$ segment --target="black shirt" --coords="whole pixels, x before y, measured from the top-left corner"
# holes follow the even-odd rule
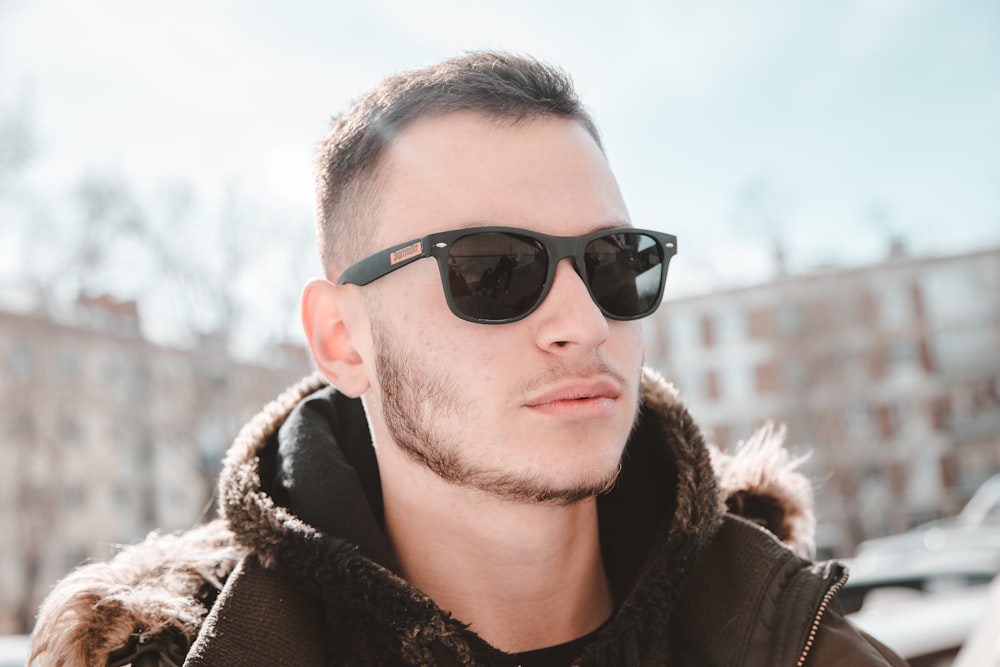
[[[571,667],[573,661],[581,656],[586,646],[593,641],[603,626],[590,633],[581,637],[562,644],[516,654],[519,667]]]

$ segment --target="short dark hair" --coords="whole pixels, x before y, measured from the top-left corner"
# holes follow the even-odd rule
[[[473,52],[423,69],[401,73],[390,77],[357,101],[343,114],[334,118],[331,129],[319,145],[316,158],[316,226],[322,264],[327,274],[336,273],[368,253],[373,231],[369,215],[378,202],[380,160],[386,148],[407,125],[420,118],[440,116],[451,112],[472,111],[494,119],[516,122],[544,115],[562,117],[580,122],[603,151],[597,128],[575,93],[571,79],[564,71],[531,58],[496,52]]]

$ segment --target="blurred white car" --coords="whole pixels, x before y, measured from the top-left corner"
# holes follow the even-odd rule
[[[929,523],[902,534],[871,540],[861,545],[855,558],[848,561],[852,575],[840,596],[841,605],[856,624],[897,651],[915,667],[947,667],[975,629],[990,612],[990,584],[1000,572],[1000,474],[984,483],[957,517]]]
[[[893,568],[870,567],[862,561],[848,561],[853,574],[840,595],[841,605],[857,625],[889,646],[909,661],[913,667],[949,665],[978,623],[987,615],[989,606],[989,585],[996,575],[994,561],[974,555],[965,558],[955,557],[933,561],[918,557],[905,566],[898,564]]]
[[[982,553],[986,558],[993,557],[1000,571],[1000,474],[991,477],[979,487],[972,497],[955,517],[928,522],[901,534],[873,539],[860,543],[856,553],[856,560],[873,561],[891,568],[895,563],[908,561],[921,554],[931,557],[936,554],[953,554]]]

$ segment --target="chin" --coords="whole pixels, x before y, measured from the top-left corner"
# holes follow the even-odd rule
[[[586,478],[571,484],[553,485],[550,489],[539,488],[540,493],[536,496],[536,502],[561,506],[567,506],[595,498],[610,491],[614,487],[621,469],[617,466],[603,475]]]
[[[539,476],[534,477],[534,501],[563,505],[567,505],[596,497],[611,490],[616,483],[621,470],[620,455],[602,462],[586,465],[578,459],[569,465],[552,464],[546,470],[550,479]],[[551,478],[551,471],[559,471],[558,478]]]

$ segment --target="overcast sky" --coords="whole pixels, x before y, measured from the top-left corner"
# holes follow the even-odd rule
[[[681,251],[672,267],[671,288],[683,293],[768,278],[773,239],[780,238],[793,269],[805,270],[825,261],[853,265],[882,257],[891,234],[901,235],[917,253],[961,251],[1000,243],[1000,3],[995,0],[689,1],[672,0],[453,2],[218,1],[135,2],[131,0],[0,0],[0,110],[27,110],[38,141],[38,154],[22,181],[57,198],[88,172],[115,174],[150,192],[168,183],[188,182],[206,202],[236,186],[261,206],[308,225],[312,207],[311,163],[313,147],[333,115],[385,74],[425,65],[469,49],[496,48],[533,55],[568,69],[595,114],[635,224],[674,232]]]

